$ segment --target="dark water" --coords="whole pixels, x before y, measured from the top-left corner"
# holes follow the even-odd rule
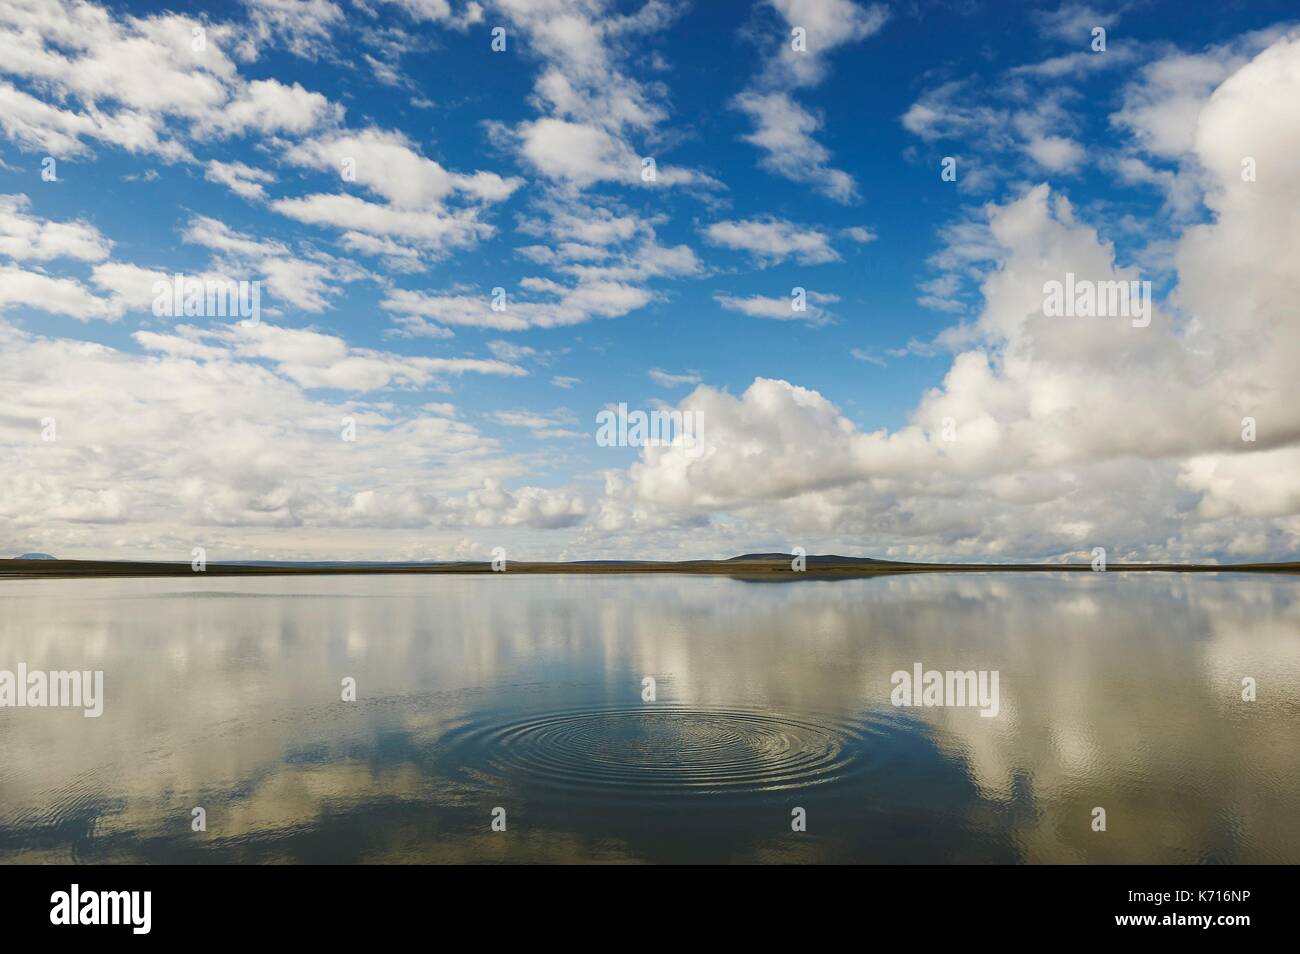
[[[103,669],[106,701],[98,720],[69,709],[0,708],[0,861],[363,862],[551,861],[1300,862],[1300,580],[1243,576],[959,575],[765,585],[702,577],[541,577],[504,574],[472,578],[386,577],[3,582],[0,586],[0,669]],[[999,672],[999,714],[984,718],[977,707],[900,708],[891,704],[891,672],[923,668]],[[205,808],[207,832],[191,831],[192,808]],[[1257,701],[1242,702],[1242,678],[1257,680]],[[344,677],[356,679],[357,702],[340,699]],[[791,831],[794,809],[804,809],[807,831]],[[655,679],[656,701],[642,701],[644,678]],[[1106,831],[1093,831],[1093,810],[1106,809]],[[491,830],[495,808],[505,809],[506,831]]]

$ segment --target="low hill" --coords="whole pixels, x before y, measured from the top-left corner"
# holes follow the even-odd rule
[[[806,565],[825,565],[888,564],[897,562],[863,557],[849,557],[837,555],[807,555],[805,559]],[[774,552],[776,553],[751,553],[729,558],[725,562],[731,563],[740,562],[764,562],[783,561],[788,562],[794,559],[794,554]]]

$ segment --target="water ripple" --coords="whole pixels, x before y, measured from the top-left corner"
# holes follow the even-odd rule
[[[508,780],[589,792],[596,788],[632,793],[675,794],[766,792],[834,783],[868,767],[862,742],[878,728],[869,723],[830,722],[766,711],[658,705],[553,711],[503,722],[467,724],[452,731],[445,740],[467,765]]]

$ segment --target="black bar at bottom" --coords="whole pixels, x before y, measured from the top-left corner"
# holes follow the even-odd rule
[[[682,937],[689,924],[706,921],[709,935],[726,928],[729,940],[838,924],[873,940],[897,935],[938,940],[955,932],[972,940],[987,931],[1048,928],[1056,939],[1103,933],[1184,938],[1197,934],[1228,942],[1258,928],[1279,932],[1291,922],[1293,871],[1284,867],[914,867],[677,871],[666,877],[651,872],[424,867],[66,867],[0,867],[0,903],[7,939],[23,936],[118,939],[130,943],[154,940],[212,943],[241,940],[370,941],[393,933],[479,928],[487,942],[499,928],[535,931],[555,943],[597,939],[638,945]],[[452,942],[452,936],[421,933],[431,941]]]

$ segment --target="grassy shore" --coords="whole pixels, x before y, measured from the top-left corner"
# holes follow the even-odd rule
[[[671,562],[639,561],[541,562],[508,562],[506,572],[513,574],[673,574],[718,575],[749,579],[780,581],[847,578],[916,573],[1060,572],[1093,572],[1090,564],[970,564],[911,563],[850,558],[808,556],[805,571],[793,571],[790,557],[764,557]],[[488,574],[494,572],[489,562],[456,562],[452,563],[208,563],[203,575],[225,577],[309,575],[431,574]],[[190,563],[77,560],[36,560],[0,559],[0,578],[84,578],[197,576]],[[1236,564],[1108,564],[1106,572],[1222,572],[1300,574],[1300,562]]]

